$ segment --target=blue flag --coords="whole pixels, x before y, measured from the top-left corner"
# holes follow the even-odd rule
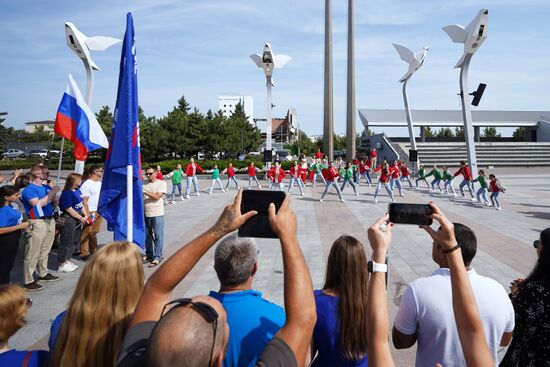
[[[144,249],[145,233],[144,210],[141,176],[141,162],[139,140],[138,105],[136,52],[132,14],[127,13],[127,25],[122,48],[116,106],[114,113],[110,142],[104,169],[104,174],[98,208],[98,212],[107,220],[109,230],[114,232],[114,240],[126,240],[128,232],[127,213],[128,198],[127,193],[127,166],[132,166],[133,178],[133,220],[131,224],[133,229],[133,242]]]

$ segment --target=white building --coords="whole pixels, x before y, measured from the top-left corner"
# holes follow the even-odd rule
[[[29,133],[33,133],[34,132],[39,128],[43,128],[45,132],[52,132],[54,131],[55,121],[51,120],[45,120],[43,121],[38,121],[26,122],[25,125],[25,131]]]
[[[239,102],[244,105],[244,110],[250,124],[254,124],[253,104],[253,100],[252,96],[230,95],[219,95],[218,109],[222,111],[223,115],[226,117],[230,117],[234,113],[236,106]]]

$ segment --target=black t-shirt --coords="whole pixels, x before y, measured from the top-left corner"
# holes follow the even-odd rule
[[[117,367],[138,367],[145,366],[146,360],[146,354],[149,338],[156,324],[154,321],[146,321],[130,327],[122,343],[120,352],[117,361]],[[284,341],[276,337],[274,337],[265,348],[256,362],[256,367],[297,367],[296,359],[292,351]]]

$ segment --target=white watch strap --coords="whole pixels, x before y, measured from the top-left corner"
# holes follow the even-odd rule
[[[372,272],[375,273],[377,272],[386,273],[388,268],[387,264],[375,263],[377,262],[372,261]]]

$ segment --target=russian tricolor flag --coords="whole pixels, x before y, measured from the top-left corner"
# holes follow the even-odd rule
[[[83,161],[87,160],[88,152],[101,148],[108,148],[108,140],[96,118],[85,101],[79,89],[72,76],[73,75],[69,75],[69,80],[66,91],[63,96],[57,112],[55,124],[55,133],[73,142],[75,147],[74,151],[74,155],[77,160]]]

